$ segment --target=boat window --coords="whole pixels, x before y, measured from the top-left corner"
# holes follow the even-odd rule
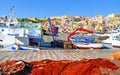
[[[3,31],[4,31],[4,29],[0,30]]]
[[[119,36],[116,36],[116,38],[119,38]]]
[[[2,45],[0,45],[0,48],[4,48],[4,46]]]

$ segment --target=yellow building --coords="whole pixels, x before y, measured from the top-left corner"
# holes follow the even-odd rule
[[[98,24],[95,26],[95,30],[97,31],[98,30],[103,30],[102,25]]]
[[[28,20],[35,21],[37,20],[37,18],[33,18],[31,17],[29,18],[28,19]]]
[[[18,22],[18,20],[19,19],[15,18],[14,17],[13,22]]]
[[[120,15],[112,13],[113,14],[108,15],[108,17],[112,18],[119,17]]]

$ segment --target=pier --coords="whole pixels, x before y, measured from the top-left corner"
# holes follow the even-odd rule
[[[109,50],[99,49],[101,50],[92,50],[76,49],[68,49],[68,50],[66,49],[62,50],[64,49],[50,48],[42,48],[42,50],[36,51],[28,50],[30,51],[25,50],[27,51],[19,51],[21,50],[15,51],[0,51],[0,62],[10,60],[20,60],[29,61],[27,62],[32,61],[45,59],[60,60],[79,60],[85,58],[89,59],[98,58],[106,58],[112,54],[120,51],[119,49]]]

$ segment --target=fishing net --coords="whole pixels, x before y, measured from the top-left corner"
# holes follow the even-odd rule
[[[6,75],[13,75],[11,74],[18,75],[113,75],[111,74],[115,75],[115,73],[117,73],[116,75],[118,74],[118,75],[120,74],[119,71],[118,63],[117,65],[110,61],[111,60],[101,58],[97,58],[95,59],[90,59],[74,60],[75,61],[71,60],[53,60],[47,59],[38,61],[26,62],[19,60],[13,60],[0,63],[1,72],[5,73],[3,74]],[[24,71],[29,72],[29,73],[24,74],[23,70]],[[28,67],[27,69],[29,70],[26,70],[26,68],[27,66]]]

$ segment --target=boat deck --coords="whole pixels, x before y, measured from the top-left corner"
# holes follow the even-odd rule
[[[52,48],[54,49],[49,48],[51,49],[47,48],[43,48],[42,50],[36,51],[29,51],[31,50],[27,51],[18,51],[20,50],[16,51],[0,51],[0,63],[1,61],[12,60],[20,60],[29,61],[27,62],[32,61],[46,59],[61,60],[79,60],[83,58],[91,59],[94,58],[105,58],[116,52],[120,51],[120,50],[116,49],[118,50],[114,49],[116,50],[101,50],[103,49],[97,50],[85,50],[81,49],[83,50],[79,49],[80,50],[76,49],[78,50],[74,49],[68,49],[68,50],[66,49],[62,50],[64,49],[60,49]]]

